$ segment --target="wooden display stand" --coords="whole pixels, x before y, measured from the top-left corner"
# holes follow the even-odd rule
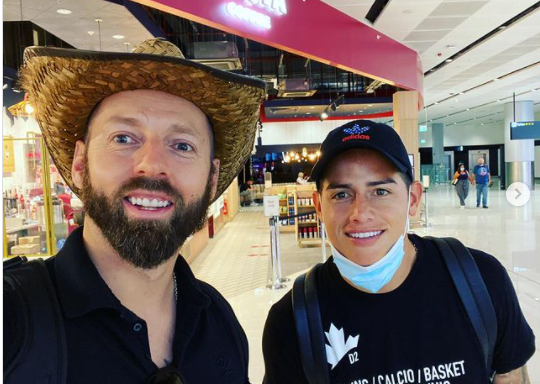
[[[265,190],[265,195],[280,196],[280,202],[279,200],[280,210],[280,232],[295,232],[295,225],[296,219],[284,219],[289,215],[294,215],[295,209],[295,205],[294,200],[296,185],[280,185],[278,186],[273,186]]]
[[[300,247],[317,246],[321,246],[322,241],[320,235],[321,225],[315,212],[309,216],[296,219],[295,232],[298,243]],[[295,210],[296,214],[306,213],[311,211],[315,211],[315,206],[313,202],[313,193],[316,189],[315,184],[310,184],[306,185],[300,185],[296,187],[295,194]]]

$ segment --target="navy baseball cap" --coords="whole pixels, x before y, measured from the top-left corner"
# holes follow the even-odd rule
[[[348,150],[358,148],[365,148],[377,151],[386,157],[399,171],[408,175],[411,181],[414,180],[413,172],[407,151],[398,133],[390,126],[368,120],[355,120],[336,128],[329,133],[321,145],[320,150],[320,156],[312,171],[311,178],[318,183],[324,172],[325,167],[329,164],[334,157]]]

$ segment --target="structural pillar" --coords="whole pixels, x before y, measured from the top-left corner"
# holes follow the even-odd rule
[[[505,151],[506,187],[515,182],[521,182],[527,185],[530,190],[534,190],[534,140],[510,140],[510,124],[513,122],[534,121],[534,105],[533,101],[520,101],[518,102],[505,104],[505,120],[504,124],[505,144]]]
[[[393,94],[393,106],[394,128],[400,136],[409,154],[414,155],[414,174],[415,180],[420,180],[420,160],[418,148],[419,143],[418,140],[418,91],[400,91]]]
[[[432,162],[435,166],[435,164],[441,164],[445,163],[444,140],[444,124],[440,123],[433,123],[431,127],[432,129]]]
[[[420,180],[420,159],[418,147],[419,146],[418,131],[418,116],[419,96],[417,91],[401,91],[393,94],[393,106],[394,128],[400,136],[407,150],[408,154],[413,155],[414,161],[414,176],[415,180]],[[418,209],[416,215],[411,219],[416,222],[420,222],[420,209]]]

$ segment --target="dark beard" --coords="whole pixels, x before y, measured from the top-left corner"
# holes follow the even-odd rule
[[[126,261],[136,267],[144,269],[152,269],[157,267],[173,257],[187,238],[202,228],[206,221],[208,208],[211,202],[211,180],[216,168],[212,165],[205,191],[199,200],[186,205],[183,199],[167,180],[156,180],[144,177],[137,177],[128,181],[117,190],[111,200],[93,188],[90,179],[88,169],[84,171],[83,187],[81,191],[81,198],[84,204],[86,214],[94,221],[114,250]],[[174,212],[169,220],[139,220],[129,219],[124,212],[123,199],[129,192],[136,189],[164,192],[172,198]]]

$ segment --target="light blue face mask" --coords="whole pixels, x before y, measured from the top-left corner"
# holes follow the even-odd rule
[[[377,293],[381,288],[388,284],[395,274],[402,262],[405,254],[404,247],[404,238],[408,230],[409,222],[410,188],[409,192],[407,208],[407,219],[404,233],[400,236],[396,242],[384,257],[375,263],[367,267],[361,266],[351,261],[344,256],[331,244],[331,248],[334,262],[342,276],[354,284],[355,286],[363,288],[373,293]]]

